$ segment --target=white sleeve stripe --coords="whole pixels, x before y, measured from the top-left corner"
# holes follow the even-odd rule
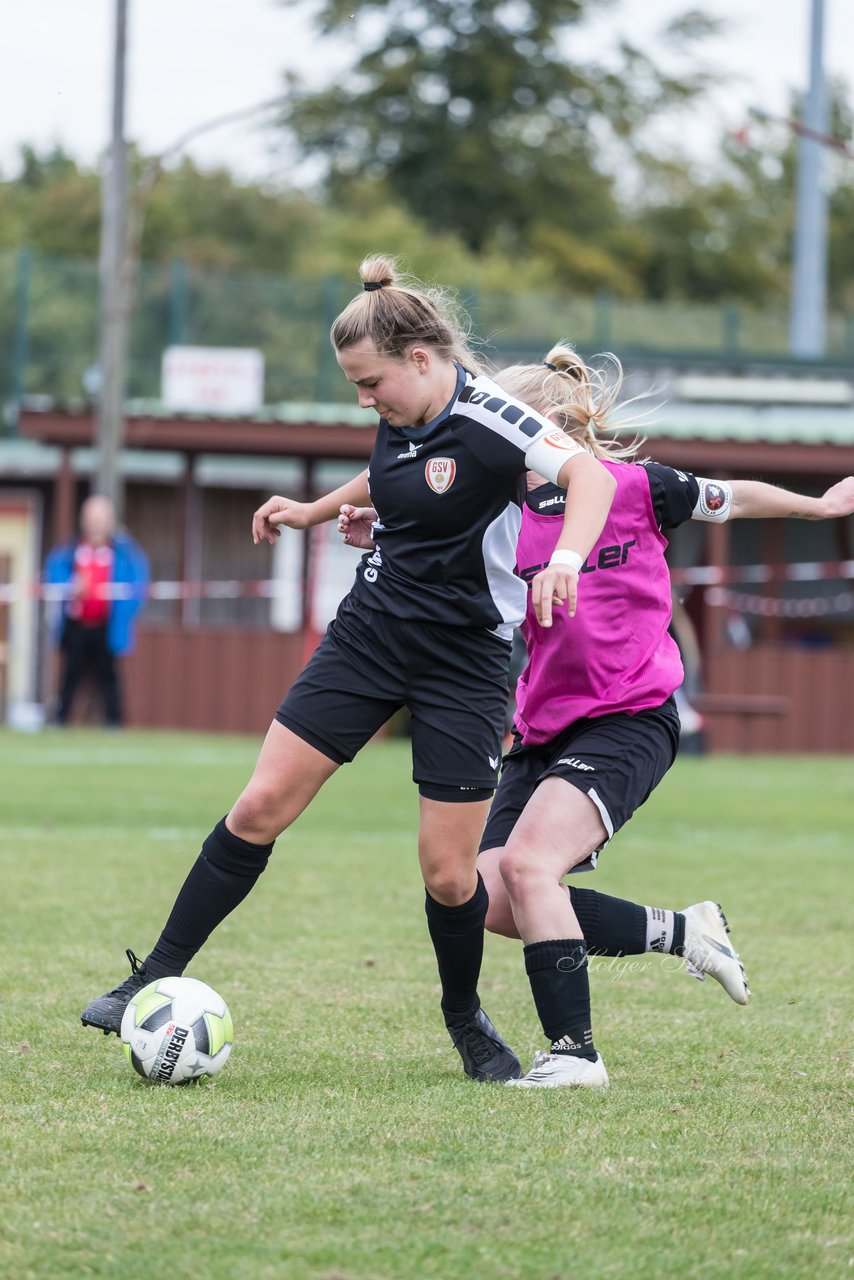
[[[520,451],[528,468],[539,472],[554,483],[568,457],[582,449],[551,421],[506,393],[489,378],[479,376],[463,388],[458,398],[461,412],[467,417],[497,434]],[[538,448],[545,440],[549,438],[542,448]]]
[[[547,431],[555,430],[555,424],[506,393],[488,378],[480,376],[460,391],[458,399],[463,414],[500,435],[524,453],[535,438]]]

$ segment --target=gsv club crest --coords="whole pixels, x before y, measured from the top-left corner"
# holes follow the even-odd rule
[[[446,492],[454,481],[456,470],[456,464],[454,460],[449,458],[436,458],[428,460],[425,467],[425,474],[427,482],[431,489],[438,494]]]

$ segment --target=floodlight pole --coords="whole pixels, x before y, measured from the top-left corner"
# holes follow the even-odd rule
[[[99,389],[97,399],[97,444],[96,491],[110,498],[121,517],[123,492],[120,462],[124,435],[124,406],[126,389],[128,335],[133,306],[145,204],[167,160],[202,133],[281,107],[288,98],[285,94],[211,119],[192,128],[148,163],[133,191],[129,193],[125,119],[127,24],[128,0],[116,0],[111,141],[102,190],[102,219],[100,273]]]
[[[805,129],[799,138],[794,251],[790,327],[790,351],[795,357],[816,359],[824,356],[826,348],[827,243],[827,195],[822,181],[823,148],[819,137],[827,133],[827,106],[823,66],[824,0],[812,0],[810,43],[810,79],[802,113]]]
[[[125,137],[125,118],[127,19],[128,0],[116,0],[113,60],[113,84],[110,149],[102,186],[102,216],[100,270],[100,319],[99,352],[100,385],[97,398],[97,458],[95,489],[112,500],[120,514],[123,500],[120,464],[120,455],[124,431],[123,419],[130,280],[126,277],[125,232],[127,217],[127,145]]]

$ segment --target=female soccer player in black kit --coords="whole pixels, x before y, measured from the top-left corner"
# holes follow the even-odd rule
[[[488,898],[476,865],[477,846],[500,763],[511,634],[526,612],[526,586],[513,572],[527,468],[571,491],[555,555],[531,586],[540,623],[550,627],[553,603],[575,612],[578,572],[604,526],[615,485],[599,460],[484,376],[440,295],[396,282],[393,262],[374,256],[361,264],[362,289],[337,319],[330,334],[339,364],[358,391],[359,404],[377,411],[380,421],[369,467],[352,481],[312,504],[275,496],[254,513],[253,540],[273,542],[281,525],[302,529],[339,517],[342,506],[375,508],[374,548],[361,559],[354,583],[316,652],[287,695],[272,722],[250,781],[227,815],[206,838],[157,943],[142,964],[130,951],[131,977],[84,1009],[82,1023],[118,1033],[124,1008],[141,986],[162,976],[181,974],[216,926],[243,900],[265,868],[277,836],[299,816],[323,785],[403,705],[412,713],[413,777],[420,790],[419,859],[425,884],[428,927],[437,958],[445,1023],[469,1076],[483,1081],[518,1077],[520,1064],[481,1009],[477,992]]]

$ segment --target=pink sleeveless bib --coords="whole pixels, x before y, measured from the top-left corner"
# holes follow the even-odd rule
[[[677,645],[668,632],[671,615],[671,583],[664,555],[667,541],[656,526],[646,471],[638,464],[604,462],[618,484],[605,529],[580,574],[576,617],[569,619],[564,610],[555,610],[552,628],[542,628],[535,620],[529,592],[526,616],[522,629],[528,651],[528,663],[518,682],[516,724],[526,744],[544,744],[580,718],[603,716],[617,711],[634,712],[661,705],[683,681],[683,670]],[[540,515],[525,506],[517,548],[517,572],[528,581],[548,562],[562,529],[561,515]]]

